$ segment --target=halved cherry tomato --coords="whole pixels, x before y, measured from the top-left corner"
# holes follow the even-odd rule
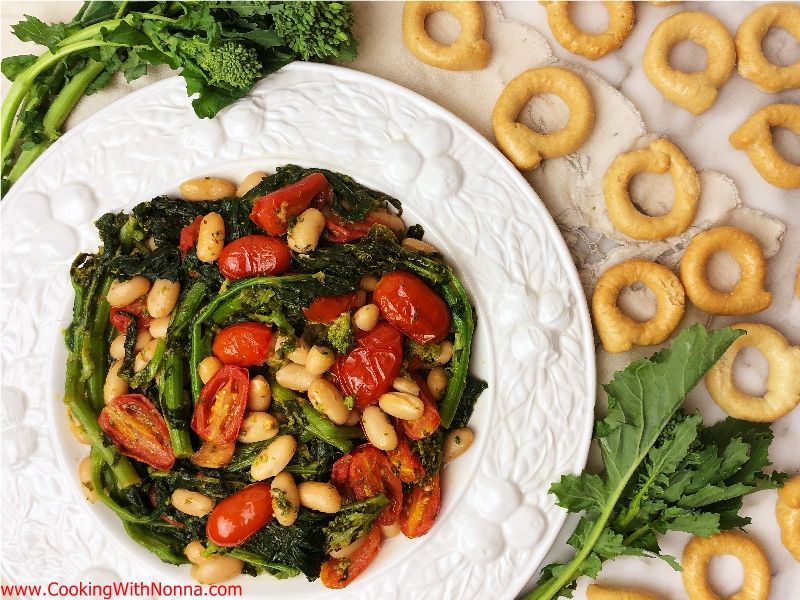
[[[406,495],[399,522],[402,533],[409,538],[415,538],[426,534],[432,527],[440,508],[441,502],[440,474],[437,473],[428,484],[415,484],[410,493]]]
[[[249,394],[249,375],[247,369],[234,366],[223,366],[203,387],[192,418],[191,427],[204,441],[220,445],[234,442],[238,436]]]
[[[344,243],[357,240],[367,235],[370,229],[372,224],[366,220],[355,222],[343,221],[335,217],[331,217],[326,220],[325,231],[325,236],[327,240],[336,243]]]
[[[216,334],[212,347],[212,352],[224,365],[234,365],[243,367],[256,366],[264,363],[270,355],[272,351],[273,333],[271,328],[261,323],[253,322],[245,322],[229,326],[221,330]]]
[[[349,500],[354,500],[353,490],[349,487],[349,481],[350,467],[352,463],[352,454],[345,454],[335,461],[332,467],[331,482],[338,490],[342,496]]]
[[[389,503],[378,516],[375,522],[379,525],[389,525],[397,522],[403,503],[403,493],[401,481],[394,473],[390,462],[386,454],[368,443],[358,447],[351,452],[352,459],[349,476],[349,486],[358,501],[371,498],[381,493],[385,494]]]
[[[329,323],[334,321],[344,312],[348,311],[356,305],[357,301],[357,296],[355,292],[349,294],[321,296],[314,299],[309,307],[303,309],[304,316],[310,321],[320,323]]]
[[[199,215],[192,223],[182,228],[179,237],[179,249],[184,256],[196,243],[199,236],[199,232],[203,217]]]
[[[145,302],[143,298],[139,298],[132,303],[125,307],[111,307],[109,315],[110,322],[116,329],[122,333],[126,333],[130,318],[126,313],[134,314],[137,318],[137,329],[141,331],[149,327],[153,319],[147,313]]]
[[[362,545],[346,558],[342,559],[330,558],[322,564],[320,575],[323,585],[330,589],[340,589],[346,587],[366,569],[378,553],[381,546],[381,534],[379,526],[374,524],[367,535]]]
[[[387,455],[392,466],[394,472],[403,483],[413,483],[422,478],[425,474],[424,468],[420,459],[412,450],[406,438],[402,433],[403,430],[399,419],[395,419],[395,427],[399,438],[397,447],[393,450],[387,451]]]
[[[449,332],[451,319],[447,305],[436,292],[417,276],[405,271],[396,271],[385,274],[380,280],[373,293],[373,302],[378,305],[382,316],[409,337],[419,343],[426,344],[443,340]]]
[[[272,502],[270,485],[265,482],[258,482],[244,488],[219,502],[210,513],[206,527],[206,532],[209,539],[217,545],[223,547],[231,547],[240,545],[268,523],[272,517]]]
[[[217,261],[219,269],[223,276],[232,280],[261,275],[275,275],[285,273],[288,269],[291,257],[287,243],[281,238],[262,235],[249,235],[237,239],[231,242],[224,247]]]
[[[424,407],[423,415],[419,419],[413,420],[403,420],[402,423],[405,434],[409,439],[418,440],[427,437],[434,433],[440,424],[441,419],[437,404],[430,392],[424,379],[418,373],[413,373],[412,378],[420,387],[419,398],[423,401]]]
[[[315,197],[321,194],[327,194],[330,186],[325,176],[317,171],[296,182],[256,199],[250,215],[251,220],[271,235],[280,236],[287,232],[289,219],[300,214],[310,206]]]
[[[356,333],[356,347],[346,356],[339,356],[334,367],[334,373],[337,384],[347,395],[355,396],[357,408],[361,410],[378,402],[379,397],[390,389],[392,383],[399,373],[403,359],[402,334],[389,323],[379,322],[371,331]]]
[[[165,420],[148,398],[140,394],[127,394],[116,397],[107,403],[98,416],[98,423],[122,454],[143,462],[159,470],[170,470],[174,464],[175,459],[170,442],[168,430]]]

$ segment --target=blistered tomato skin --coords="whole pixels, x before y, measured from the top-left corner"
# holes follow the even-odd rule
[[[117,397],[108,402],[98,417],[98,424],[104,432],[112,441],[122,454],[143,462],[159,470],[170,470],[174,464],[175,459],[170,442],[166,422],[150,400],[141,394],[126,394]]]
[[[110,307],[109,319],[112,325],[119,331],[124,334],[127,332],[127,327],[130,321],[130,317],[124,313],[129,313],[137,317],[137,328],[139,332],[148,329],[153,320],[147,313],[145,300],[141,297],[129,305],[121,308],[115,307]]]
[[[340,295],[318,296],[307,308],[303,309],[304,317],[310,321],[318,323],[330,323],[337,319],[343,312],[347,312],[357,304],[357,295],[354,293]]]
[[[227,365],[218,370],[203,387],[191,421],[191,428],[205,441],[220,445],[234,443],[240,430],[249,394],[249,374],[246,368]]]
[[[269,523],[272,517],[272,500],[269,483],[257,482],[229,496],[217,504],[210,514],[207,523],[206,532],[210,540],[220,547],[234,547],[243,543],[259,530]]]
[[[287,232],[289,219],[299,215],[308,208],[317,197],[324,197],[330,193],[330,185],[322,173],[317,172],[311,174],[296,182],[256,199],[251,212],[250,219],[270,235],[279,236]]]
[[[320,577],[324,586],[331,589],[340,589],[346,587],[364,571],[374,559],[381,547],[381,534],[379,525],[374,524],[362,545],[352,554],[344,559],[330,558],[322,564]]]
[[[235,240],[226,245],[217,261],[217,264],[222,275],[228,279],[237,280],[246,277],[283,274],[288,270],[291,256],[288,246],[284,240],[274,237],[262,235],[249,235]]]
[[[427,534],[433,526],[441,505],[441,491],[440,474],[437,473],[427,484],[415,484],[412,488],[411,492],[404,497],[404,503],[399,522],[402,533],[409,538],[415,538]]]
[[[373,294],[373,301],[380,309],[382,317],[391,323],[406,335],[420,344],[428,344],[441,341],[449,334],[451,319],[447,305],[439,295],[421,279],[411,273],[403,271],[394,271],[383,276],[378,283]]]
[[[232,325],[219,331],[215,337],[212,347],[212,352],[223,364],[244,367],[256,366],[264,363],[270,355],[272,348],[273,333],[271,328],[261,323],[251,322],[245,322]]]

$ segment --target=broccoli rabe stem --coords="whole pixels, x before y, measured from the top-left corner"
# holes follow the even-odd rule
[[[103,390],[108,366],[107,361],[107,353],[105,343],[109,322],[110,305],[105,298],[112,281],[108,277],[98,296],[97,307],[90,332],[84,335],[84,343],[89,345],[89,365],[84,362],[83,370],[90,366],[90,372],[87,382],[87,389],[90,401],[95,411],[99,412],[104,405]]]
[[[157,531],[149,527],[122,520],[127,534],[136,542],[146,548],[157,556],[163,561],[172,564],[179,565],[189,562],[182,552],[185,543],[180,539],[165,532]]]
[[[185,377],[183,363],[183,358],[176,350],[168,350],[163,365],[159,387],[162,397],[162,409],[168,429],[173,452],[177,458],[183,458],[193,455],[193,450],[190,434],[185,425],[188,420],[188,404],[185,397],[184,390]]]

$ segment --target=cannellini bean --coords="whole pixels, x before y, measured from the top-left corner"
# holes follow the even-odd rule
[[[320,375],[329,370],[333,365],[335,361],[335,356],[333,351],[327,347],[315,345],[308,352],[305,364],[305,369],[310,373],[316,375]]]
[[[326,219],[322,212],[315,208],[308,208],[299,215],[294,225],[289,232],[287,238],[287,243],[290,249],[300,253],[307,253],[312,251],[316,248],[326,223]]]
[[[117,374],[122,364],[122,360],[116,360],[110,367],[105,380],[103,391],[104,402],[107,403],[119,396],[126,394],[129,390],[129,384]]]
[[[260,171],[255,171],[246,176],[240,183],[236,190],[236,194],[239,198],[245,195],[261,182],[262,179],[267,176],[267,173]]]
[[[380,314],[378,306],[374,304],[366,304],[356,311],[353,316],[353,322],[361,331],[371,331],[377,324]]]
[[[237,187],[230,181],[225,179],[213,177],[203,177],[184,181],[180,186],[180,193],[183,198],[190,201],[218,200],[227,197],[233,197],[236,193]]]
[[[398,377],[393,381],[392,386],[397,391],[419,396],[420,386],[412,379],[408,377]]]
[[[377,286],[378,282],[379,281],[377,277],[367,274],[362,277],[359,284],[359,288],[367,292],[373,292]]]
[[[362,535],[347,546],[338,550],[329,552],[331,557],[337,559],[341,559],[346,558],[352,554],[361,547],[366,539],[366,535]]]
[[[166,338],[171,318],[171,314],[155,319],[151,323],[149,327],[149,332],[152,337],[162,339]]]
[[[413,238],[406,238],[401,242],[401,246],[407,249],[428,254],[437,254],[438,250],[436,247],[424,241]]]
[[[90,445],[90,441],[85,431],[73,414],[68,406],[67,411],[68,426],[70,431],[76,440],[81,444]]]
[[[152,339],[139,353],[137,353],[134,359],[134,371],[138,372],[142,370],[147,366],[154,356],[157,348],[161,340],[156,339]]]
[[[206,468],[219,468],[228,464],[231,460],[235,451],[236,442],[221,444],[207,441],[190,457],[190,461],[195,465]]]
[[[225,226],[224,221],[221,215],[215,212],[211,212],[204,216],[200,225],[196,247],[196,251],[198,259],[203,262],[210,263],[216,261],[221,253],[224,246],[225,234]]]
[[[256,481],[261,481],[275,476],[283,470],[292,458],[295,452],[297,444],[294,438],[290,435],[281,435],[272,442],[258,455],[252,464],[250,472],[252,478]]]
[[[296,391],[304,392],[308,390],[313,381],[319,377],[307,371],[302,365],[291,363],[279,369],[275,374],[277,382],[284,387]]]
[[[202,584],[217,584],[230,579],[240,574],[244,566],[242,561],[228,555],[213,555],[206,558],[202,563],[192,565],[190,572],[192,577]]]
[[[278,522],[284,526],[291,526],[295,521],[299,512],[300,500],[298,488],[292,475],[287,472],[281,472],[271,481],[271,489],[273,514]]]
[[[389,415],[404,420],[415,420],[422,417],[424,410],[424,402],[417,396],[409,393],[401,392],[390,392],[382,395],[379,399],[379,405],[382,410]]]
[[[197,370],[201,381],[205,384],[222,368],[222,364],[220,360],[214,356],[208,356],[198,363]]]
[[[195,540],[187,544],[184,550],[184,554],[191,563],[196,564],[200,564],[206,560],[205,552],[205,548],[199,540]]]
[[[154,318],[159,318],[167,316],[171,313],[177,302],[180,291],[180,284],[167,279],[157,279],[153,283],[148,294],[146,304],[148,313]]]
[[[453,343],[447,340],[440,343],[440,352],[438,356],[434,362],[434,364],[439,365],[443,365],[450,361],[453,355]]]
[[[401,533],[400,525],[396,521],[396,523],[389,525],[382,525],[381,529],[384,538],[390,538],[395,537]]]
[[[361,419],[362,425],[366,436],[370,443],[379,449],[388,451],[393,450],[397,447],[398,441],[397,434],[388,417],[378,406],[369,406],[362,411]]]
[[[269,385],[265,378],[261,375],[257,375],[250,380],[247,408],[252,411],[265,411],[269,408],[271,401],[271,390]]]
[[[83,493],[87,501],[94,503],[99,499],[91,480],[92,467],[91,463],[91,459],[88,455],[79,463],[78,472]]]
[[[330,419],[334,424],[341,425],[347,421],[349,414],[349,410],[343,401],[343,397],[336,386],[330,382],[322,378],[318,378],[312,382],[308,389],[308,396],[313,406]]]
[[[474,440],[474,433],[468,428],[465,427],[452,430],[448,434],[445,439],[443,447],[443,461],[446,463],[451,462],[466,452],[472,444]]]
[[[178,510],[184,513],[192,516],[201,517],[211,512],[215,505],[215,501],[211,498],[201,493],[182,488],[178,488],[171,494],[171,504]]]
[[[434,398],[434,399],[438,400],[443,396],[448,384],[448,377],[444,367],[438,366],[430,370],[428,374],[426,384]]]
[[[273,416],[265,412],[250,412],[244,416],[238,436],[238,441],[245,443],[251,443],[263,441],[270,439],[276,436],[278,432],[278,422]]]
[[[369,212],[366,217],[368,221],[381,224],[393,230],[405,230],[405,225],[401,217],[383,210],[375,210]]]
[[[157,249],[157,245],[155,239],[151,236],[152,237],[148,237],[145,241],[145,247],[152,252],[153,251]]]
[[[300,365],[305,365],[307,360],[307,356],[310,349],[306,341],[299,337],[294,340],[294,350],[287,355],[288,360]]]
[[[333,484],[321,482],[303,482],[298,485],[299,499],[301,505],[312,510],[325,513],[335,513],[339,511],[342,502],[340,494],[337,489]]]
[[[116,360],[124,358],[124,347],[125,335],[120,333],[111,344],[109,350],[110,355]],[[148,330],[139,332],[133,349],[137,352],[142,350],[150,343],[154,336],[152,336]]]
[[[120,308],[128,305],[149,292],[151,284],[147,278],[140,276],[136,276],[130,279],[121,281],[117,279],[113,281],[106,295],[106,299],[112,307]]]
[[[354,408],[349,411],[348,417],[344,424],[347,426],[355,426],[360,422],[361,414],[359,410]]]

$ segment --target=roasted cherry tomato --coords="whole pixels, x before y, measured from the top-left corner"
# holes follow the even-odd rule
[[[351,452],[352,459],[349,476],[349,486],[357,500],[365,500],[382,493],[387,497],[389,503],[378,516],[375,522],[379,525],[389,525],[397,522],[403,503],[403,493],[401,481],[394,473],[390,462],[386,454],[368,443],[358,447]]]
[[[322,565],[320,575],[323,585],[331,589],[340,589],[346,587],[366,569],[378,553],[381,546],[381,533],[378,525],[373,525],[366,537],[362,545],[346,558],[342,559],[329,558]]]
[[[344,312],[348,311],[356,305],[357,301],[357,296],[355,292],[350,294],[321,296],[315,298],[309,307],[303,309],[304,316],[310,321],[320,323],[329,323],[334,321]]]
[[[170,470],[175,461],[165,420],[148,398],[140,394],[127,394],[116,397],[107,403],[98,416],[98,423],[122,454],[140,461],[160,470]]]
[[[247,277],[266,275],[276,275],[284,273],[288,270],[291,256],[287,243],[281,238],[262,235],[249,235],[237,239],[231,242],[224,247],[217,262],[220,271],[225,278],[235,280]]]
[[[244,488],[219,502],[210,513],[206,527],[206,534],[212,542],[221,547],[231,547],[240,545],[268,523],[272,517],[272,502],[270,486],[267,482],[258,482]]]
[[[400,419],[395,419],[395,428],[398,433],[398,446],[393,450],[387,451],[387,455],[391,464],[393,471],[403,483],[414,483],[423,477],[425,473],[422,463],[419,457],[412,451],[408,441],[402,433],[403,431]]]
[[[110,321],[115,328],[122,333],[126,333],[130,318],[126,313],[134,314],[137,318],[137,327],[139,331],[149,328],[153,319],[147,314],[145,301],[142,297],[125,307],[111,307],[109,315]]]
[[[180,232],[179,241],[179,248],[182,254],[186,254],[196,243],[199,236],[199,232],[203,217],[199,215],[192,223],[182,228]]]
[[[355,397],[357,408],[361,410],[378,402],[379,397],[390,389],[392,383],[399,373],[403,359],[402,334],[391,325],[385,322],[379,322],[371,331],[356,333],[356,347],[346,356],[338,356],[334,368],[334,376],[340,388],[347,394]]]
[[[342,496],[348,500],[353,500],[354,496],[353,492],[349,485],[349,481],[350,467],[352,463],[352,454],[345,454],[335,461],[332,467],[331,482],[338,490]]]
[[[244,367],[255,366],[263,364],[271,354],[273,345],[273,333],[271,328],[261,323],[253,322],[245,322],[229,326],[221,330],[216,334],[212,347],[213,354],[225,365],[234,365]]]
[[[424,379],[415,372],[412,376],[420,388],[419,398],[423,401],[424,407],[423,415],[419,419],[413,420],[403,420],[402,423],[405,434],[409,439],[418,440],[427,437],[434,433],[439,426],[441,419],[437,404],[430,392]]]
[[[409,337],[419,343],[426,344],[441,341],[447,336],[450,328],[450,314],[447,306],[440,296],[421,279],[415,275],[404,271],[394,271],[382,276],[373,293],[373,302],[378,305],[382,316]]]
[[[432,527],[440,508],[441,500],[440,474],[437,473],[428,484],[415,484],[410,493],[405,496],[399,522],[402,533],[409,538],[415,538],[426,534]]]
[[[327,240],[336,243],[344,243],[357,240],[366,236],[370,229],[372,224],[366,220],[355,222],[343,221],[335,217],[331,217],[326,220],[325,231],[325,236]]]
[[[280,236],[287,232],[289,219],[299,215],[309,207],[316,196],[329,194],[330,186],[323,173],[316,172],[309,175],[295,183],[289,185],[256,199],[250,215],[250,219],[272,236]]]
[[[249,394],[249,375],[247,369],[234,366],[223,366],[202,388],[194,413],[191,424],[192,429],[206,442],[213,442],[219,445],[228,444],[235,441],[239,433]]]

